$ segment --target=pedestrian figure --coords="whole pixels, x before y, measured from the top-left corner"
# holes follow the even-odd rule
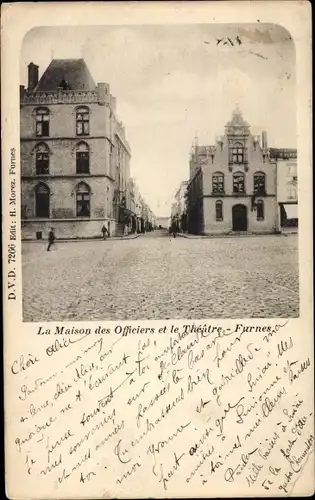
[[[103,229],[101,229],[103,237],[103,240],[106,240],[108,233],[108,231],[106,227],[105,226],[104,224],[102,228]]]
[[[50,246],[54,244],[55,238],[54,230],[52,227],[51,229],[48,236],[48,244],[47,251],[50,251]]]

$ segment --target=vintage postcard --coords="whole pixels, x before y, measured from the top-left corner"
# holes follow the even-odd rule
[[[1,11],[2,47],[1,59],[3,240],[6,494],[13,499],[282,497],[314,494],[314,392],[312,247],[311,64],[311,6],[307,1],[239,2],[97,2],[3,4]]]

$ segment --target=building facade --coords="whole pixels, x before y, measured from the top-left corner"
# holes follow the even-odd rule
[[[116,99],[111,95],[108,83],[95,83],[83,59],[54,59],[39,80],[39,68],[31,62],[28,68],[28,88],[20,87],[21,198],[22,239],[39,239],[47,237],[50,227],[54,227],[57,238],[85,238],[99,236],[104,223],[112,236],[115,234],[118,225],[124,222],[128,185],[130,174],[130,150],[122,123],[118,121],[116,114]]]
[[[190,160],[190,179],[187,186],[187,218],[188,232],[196,234],[226,234],[234,232],[265,233],[277,232],[278,228],[276,190],[277,186],[276,162],[269,156],[267,142],[267,134],[263,131],[261,142],[259,136],[253,136],[250,131],[250,125],[244,120],[240,111],[236,110],[225,128],[225,134],[218,138],[215,145],[207,146],[194,146]]]
[[[276,161],[277,165],[277,190],[278,212],[279,226],[282,232],[297,232],[298,224],[298,176],[297,153],[297,149],[287,149],[269,148],[270,157]]]
[[[175,201],[172,205],[171,215],[172,223],[178,231],[182,232],[186,232],[187,228],[187,217],[186,196],[186,192],[188,181],[181,181],[180,185],[175,194]]]

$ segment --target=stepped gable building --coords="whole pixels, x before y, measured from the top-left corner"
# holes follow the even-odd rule
[[[188,232],[195,234],[226,234],[234,232],[270,233],[278,230],[276,192],[276,163],[269,157],[266,132],[262,132],[262,142],[258,136],[253,136],[250,131],[250,126],[243,118],[241,112],[237,108],[225,128],[225,134],[217,139],[216,144],[212,146],[193,146],[190,162],[190,177],[186,194]]]
[[[130,148],[126,139],[123,124],[118,121],[116,114],[116,98],[111,95],[109,85],[105,83],[95,84],[84,59],[53,59],[39,80],[39,67],[31,62],[28,67],[28,88],[20,87],[21,191],[22,239],[46,238],[50,227],[54,227],[57,238],[70,238],[93,237],[101,235],[101,227],[105,224],[112,236],[131,214],[126,211],[128,186],[130,174]]]

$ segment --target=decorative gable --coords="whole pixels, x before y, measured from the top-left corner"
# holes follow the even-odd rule
[[[244,119],[240,110],[237,108],[233,113],[232,118],[227,124],[225,128],[226,132],[229,152],[229,170],[232,171],[233,165],[243,165],[246,172],[248,169],[248,140],[250,133],[250,127],[248,123]]]

